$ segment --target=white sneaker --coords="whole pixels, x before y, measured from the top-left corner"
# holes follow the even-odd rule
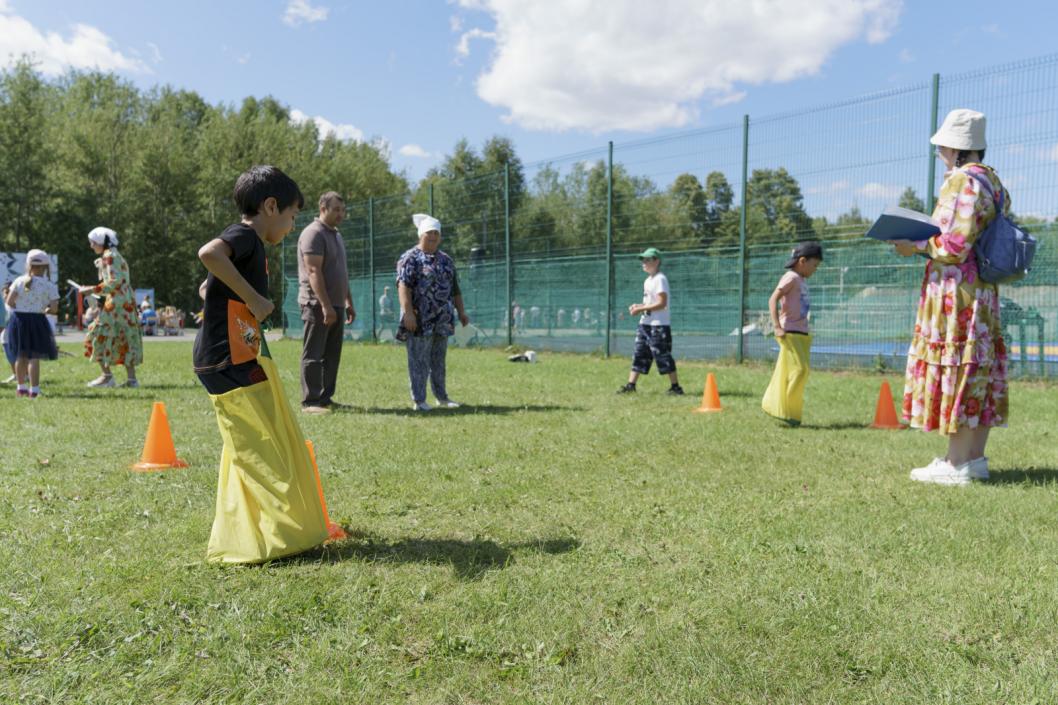
[[[425,402],[413,402],[413,410],[418,411],[426,412],[431,410],[431,407]]]
[[[116,386],[114,379],[112,375],[102,375],[86,384],[87,387],[97,387],[112,388]]]
[[[989,480],[988,460],[987,456],[983,456],[967,462],[969,476],[974,480]]]
[[[940,464],[947,464],[946,458],[935,457],[929,464],[923,467],[913,468],[910,473],[910,479],[916,481],[929,482],[933,472]]]
[[[952,486],[965,486],[976,480],[988,480],[987,458],[982,457],[954,467],[947,459],[936,458],[928,467],[912,469],[910,476],[912,480],[917,481]]]
[[[460,404],[450,399],[443,400],[438,400],[438,404],[440,407],[451,408],[459,408]]]
[[[4,378],[3,384],[10,384],[16,381],[16,376],[12,374],[5,379]]]

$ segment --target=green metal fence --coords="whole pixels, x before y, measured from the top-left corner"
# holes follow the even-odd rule
[[[348,218],[341,228],[349,255],[350,284],[359,315],[346,334],[357,340],[392,340],[396,320],[380,313],[379,300],[386,286],[396,308],[395,262],[416,241],[410,214],[429,211],[443,221],[444,249],[455,257],[472,329],[457,333],[456,343],[630,355],[636,325],[626,307],[640,299],[643,276],[636,253],[651,245],[664,251],[662,268],[670,279],[675,353],[683,359],[771,359],[778,348],[768,334],[767,301],[793,243],[812,238],[824,242],[825,262],[810,282],[813,305],[813,363],[826,367],[901,368],[911,333],[923,266],[919,258],[897,258],[888,247],[861,237],[883,207],[900,203],[925,210],[942,181],[928,139],[947,110],[967,106],[987,113],[989,145],[985,161],[994,167],[1010,191],[1015,216],[1041,240],[1034,270],[1027,279],[1000,290],[1015,375],[1058,376],[1058,55],[955,76],[935,76],[919,84],[838,103],[658,138],[618,144],[466,179],[426,183],[414,193],[348,204]],[[296,237],[290,237],[284,249],[285,325],[288,335],[301,335],[297,304]]]

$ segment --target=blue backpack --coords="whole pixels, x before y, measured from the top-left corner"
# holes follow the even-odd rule
[[[1003,213],[1004,199],[1004,191],[1001,187],[997,194],[988,178],[965,169],[965,172],[979,182],[995,203],[996,215],[986,228],[978,237],[973,247],[977,259],[979,275],[983,281],[994,284],[1007,284],[1024,278],[1030,269],[1037,245],[1037,240],[1014,223]]]

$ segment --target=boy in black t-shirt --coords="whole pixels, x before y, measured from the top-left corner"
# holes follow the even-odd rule
[[[207,552],[207,560],[232,563],[255,563],[295,554],[320,544],[329,536],[315,476],[302,433],[293,417],[258,324],[275,309],[268,296],[265,244],[278,244],[293,228],[295,215],[303,205],[303,197],[296,183],[276,167],[256,166],[240,176],[232,193],[243,219],[203,246],[197,254],[209,272],[204,288],[204,316],[194,346],[193,368],[213,401],[223,441],[215,517]]]

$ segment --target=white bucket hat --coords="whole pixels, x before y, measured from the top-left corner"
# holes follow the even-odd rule
[[[32,249],[27,252],[26,259],[26,266],[27,268],[32,265],[50,265],[50,259],[46,252],[40,249]]]
[[[986,116],[982,113],[967,109],[955,109],[948,113],[938,131],[931,137],[930,142],[935,145],[963,151],[980,151],[986,148],[985,132],[986,126]]]
[[[417,233],[420,237],[427,232],[434,230],[441,232],[441,225],[440,221],[433,217],[425,214],[414,214],[412,217],[413,222],[417,228]]]
[[[96,227],[88,233],[88,239],[94,244],[101,247],[104,246],[105,240],[109,237],[111,245],[118,246],[118,237],[115,231],[109,228],[103,227]]]

